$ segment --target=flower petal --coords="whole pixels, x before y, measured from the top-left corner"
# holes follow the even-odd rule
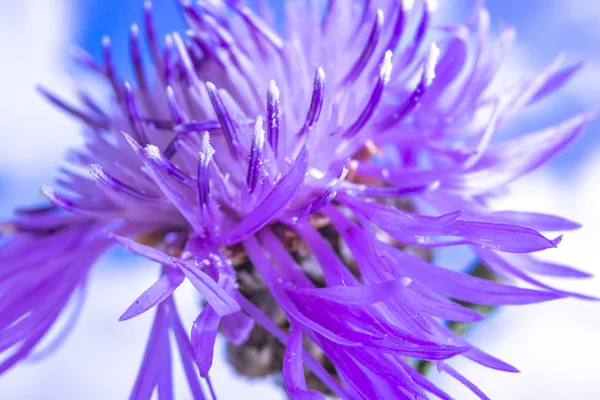
[[[307,171],[308,163],[308,152],[305,146],[299,154],[294,164],[288,173],[284,177],[280,179],[272,190],[260,204],[234,227],[222,236],[215,238],[215,241],[224,245],[230,245],[241,241],[257,231],[272,220],[293,198],[302,184]]]
[[[171,295],[183,281],[185,278],[185,274],[180,270],[175,268],[171,268],[163,275],[148,289],[131,304],[129,308],[123,313],[119,319],[119,321],[125,321],[141,314],[159,304]]]

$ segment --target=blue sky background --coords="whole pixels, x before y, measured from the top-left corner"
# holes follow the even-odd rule
[[[38,190],[40,183],[51,183],[68,147],[78,145],[80,126],[44,103],[35,93],[34,85],[41,82],[69,98],[74,86],[68,52],[68,45],[75,42],[100,60],[102,35],[111,36],[120,72],[125,76],[131,76],[127,52],[127,39],[130,23],[142,21],[142,0],[25,0],[18,2],[0,0],[0,72],[0,216],[7,216],[14,205],[39,201]],[[113,257],[106,259],[94,270],[84,313],[65,347],[48,360],[36,365],[21,365],[0,378],[0,399],[29,400],[42,398],[81,399],[125,398],[128,394],[141,358],[150,320],[147,315],[124,324],[116,321],[123,309],[156,278],[156,268],[144,262]],[[525,399],[538,398],[562,400],[566,398],[589,399],[596,395],[599,376],[595,359],[599,354],[600,321],[598,305],[568,300],[555,303],[503,310],[470,335],[470,340],[522,369],[522,375],[499,374],[459,361],[460,371],[469,376],[494,398]],[[486,3],[496,29],[503,21],[518,28],[517,45],[507,61],[510,82],[544,68],[562,51],[569,62],[586,61],[586,67],[564,90],[524,113],[503,133],[509,136],[548,126],[584,110],[600,105],[600,0],[491,0]],[[600,171],[600,123],[596,121],[572,148],[517,186],[516,194],[500,206],[558,213],[587,224],[583,230],[567,235],[559,250],[549,255],[558,260],[591,271],[598,270],[594,249],[600,236],[600,215],[597,176]],[[251,383],[235,379],[222,359],[221,348],[212,378],[222,399],[238,398],[252,387]],[[181,27],[181,16],[173,0],[154,0],[158,31],[161,36]],[[445,12],[452,3],[453,18],[466,15],[473,4],[472,0],[440,1]],[[284,398],[269,383],[255,389],[253,398],[276,399]],[[471,399],[470,395],[442,376],[435,379],[460,399]],[[571,287],[589,293],[600,293],[600,279]],[[194,290],[188,292],[192,307],[183,311],[188,321],[194,320]]]

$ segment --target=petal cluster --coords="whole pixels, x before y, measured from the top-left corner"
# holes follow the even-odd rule
[[[130,50],[136,83],[123,82],[115,66],[109,38],[103,40],[104,57],[100,64],[82,51],[75,53],[82,64],[112,87],[111,107],[105,110],[88,94],[81,94],[81,105],[70,105],[44,88],[41,92],[48,100],[86,125],[87,146],[73,153],[54,189],[45,186],[40,190],[51,206],[22,211],[1,226],[7,237],[0,247],[0,350],[13,352],[0,363],[0,373],[29,355],[73,298],[85,288],[88,271],[96,259],[116,243],[160,265],[160,277],[120,317],[124,321],[153,309],[157,310],[132,398],[172,397],[170,338],[175,338],[193,397],[201,399],[213,390],[208,377],[219,332],[234,346],[247,343],[258,326],[285,346],[282,364],[283,385],[294,399],[319,399],[325,395],[308,384],[307,372],[317,377],[329,392],[345,399],[425,399],[427,391],[441,398],[451,398],[416,371],[414,360],[428,360],[485,399],[483,393],[444,361],[459,355],[490,368],[513,372],[517,369],[467,342],[448,327],[447,321],[474,323],[485,318],[463,302],[493,306],[530,304],[570,296],[592,298],[552,288],[540,281],[538,275],[584,278],[586,274],[566,266],[542,262],[529,254],[557,246],[562,238],[539,233],[575,229],[578,224],[559,217],[534,213],[492,210],[486,205],[510,183],[540,166],[577,138],[594,115],[585,112],[560,124],[510,140],[494,141],[495,134],[522,109],[544,98],[567,81],[579,66],[561,67],[558,61],[534,77],[496,94],[489,89],[515,34],[509,26],[492,39],[489,14],[479,3],[466,24],[442,28],[438,44],[426,42],[436,2],[421,0],[286,1],[283,28],[275,28],[276,18],[267,6],[257,11],[236,0],[180,4],[190,30],[158,39],[150,2],[145,3],[144,34],[150,60],[145,60],[139,27],[131,26]],[[468,245],[484,266],[507,282],[522,281],[535,288],[524,288],[480,278],[436,266],[429,255],[438,247]],[[187,279],[203,298],[203,306],[188,335],[178,313],[174,294]],[[247,275],[253,273],[284,317],[278,321],[245,292]],[[312,259],[310,267],[299,258],[300,249]]]

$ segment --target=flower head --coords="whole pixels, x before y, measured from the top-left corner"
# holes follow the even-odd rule
[[[387,0],[342,2],[330,0],[323,11],[319,1],[287,1],[283,33],[275,31],[267,10],[261,16],[238,0],[181,4],[190,29],[184,34],[172,33],[161,44],[156,37],[150,2],[145,3],[145,33],[153,68],[142,62],[140,31],[134,24],[129,43],[137,83],[122,82],[115,68],[109,38],[103,39],[104,59],[101,65],[79,52],[79,59],[113,88],[112,108],[105,110],[84,94],[81,106],[70,105],[42,88],[47,99],[86,124],[87,147],[75,153],[56,190],[44,186],[40,191],[52,205],[20,211],[2,226],[7,233],[0,258],[0,347],[12,353],[0,365],[1,373],[29,355],[50,329],[72,296],[84,289],[88,271],[98,257],[116,243],[161,265],[160,278],[121,315],[125,321],[151,309],[157,310],[132,398],[148,398],[156,387],[160,396],[170,393],[170,334],[175,338],[194,398],[204,398],[200,377],[207,382],[217,333],[227,337],[231,362],[239,372],[256,377],[282,370],[284,387],[293,398],[323,398],[323,392],[350,399],[425,398],[425,392],[450,398],[415,369],[414,360],[429,360],[485,398],[483,393],[444,361],[459,354],[487,367],[513,372],[517,369],[477,348],[451,330],[444,321],[475,322],[484,318],[464,302],[491,306],[528,304],[577,295],[552,288],[537,280],[536,275],[585,277],[584,273],[565,266],[538,261],[530,253],[558,246],[562,236],[550,239],[538,232],[576,229],[578,225],[563,218],[535,213],[490,210],[486,204],[509,183],[538,167],[576,139],[592,116],[586,113],[549,128],[497,143],[491,139],[519,110],[545,97],[564,83],[578,68],[553,65],[535,77],[497,94],[488,89],[515,34],[505,27],[496,41],[489,36],[487,11],[478,5],[467,24],[445,28],[439,43],[424,43],[436,2]],[[522,280],[538,288],[527,289],[448,270],[432,263],[435,248],[468,244],[484,266],[500,278]],[[172,295],[187,279],[203,298],[203,306],[188,336]]]

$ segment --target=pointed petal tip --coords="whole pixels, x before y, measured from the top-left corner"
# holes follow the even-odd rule
[[[563,238],[563,235],[560,235],[554,239],[550,240],[550,242],[552,245],[552,247],[556,248],[561,242]]]

